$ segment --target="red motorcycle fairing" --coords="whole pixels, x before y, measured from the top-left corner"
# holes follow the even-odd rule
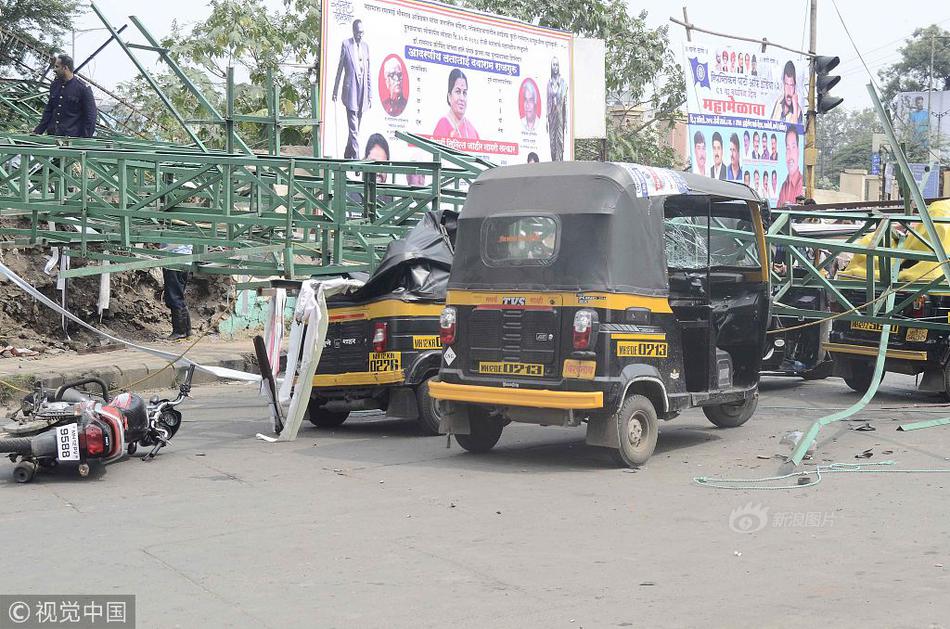
[[[100,419],[109,424],[113,431],[114,437],[110,451],[103,458],[106,462],[110,462],[119,458],[125,454],[126,449],[125,434],[127,423],[124,415],[120,409],[110,406],[99,406],[97,410]]]

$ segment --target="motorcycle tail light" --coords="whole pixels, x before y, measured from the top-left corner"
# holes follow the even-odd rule
[[[93,423],[86,425],[83,431],[86,454],[94,456],[103,454],[105,450],[105,441],[102,428]]]
[[[381,353],[385,351],[388,339],[388,323],[384,322],[376,322],[374,325],[373,346],[374,352]]]

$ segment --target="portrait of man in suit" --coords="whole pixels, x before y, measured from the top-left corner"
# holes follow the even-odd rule
[[[713,166],[710,167],[710,177],[717,179],[726,180],[726,168],[722,161],[723,149],[723,141],[720,132],[714,132],[712,138],[713,157],[714,161]]]
[[[382,105],[387,114],[391,116],[399,116],[404,110],[407,104],[405,87],[406,83],[405,71],[400,58],[396,55],[390,55],[383,64],[383,74],[387,95],[382,101]]]
[[[364,40],[364,28],[360,19],[355,19],[352,24],[353,37],[344,41],[341,47],[340,57],[331,99],[336,103],[341,77],[343,80],[342,103],[347,113],[348,139],[344,154],[345,159],[356,159],[359,151],[358,138],[359,128],[363,112],[371,107],[372,91],[370,76],[370,63],[368,46]]]

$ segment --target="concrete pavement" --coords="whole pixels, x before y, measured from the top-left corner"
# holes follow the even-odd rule
[[[612,467],[604,453],[583,444],[583,430],[511,425],[494,451],[480,457],[446,445],[445,437],[421,437],[413,424],[364,412],[331,432],[304,426],[296,443],[268,444],[253,438],[269,424],[267,411],[252,384],[202,385],[182,408],[186,421],[175,440],[155,462],[123,461],[86,480],[56,471],[23,486],[12,483],[9,464],[0,461],[0,526],[7,543],[0,592],[108,592],[137,594],[139,627],[736,627],[741,626],[950,627],[950,533],[944,523],[950,474],[831,474],[813,489],[768,491],[723,491],[699,487],[690,480],[696,475],[758,477],[774,474],[781,461],[768,457],[788,450],[778,443],[784,433],[858,399],[841,381],[765,380],[758,413],[744,428],[717,430],[696,410],[662,426],[656,455],[636,473]],[[854,456],[871,448],[871,461],[895,459],[901,468],[950,470],[950,427],[896,433],[896,423],[945,416],[948,409],[911,405],[939,401],[913,393],[913,379],[889,374],[878,399],[854,421],[827,428],[820,436],[816,462],[862,462]],[[849,429],[866,421],[877,429],[871,433]]]

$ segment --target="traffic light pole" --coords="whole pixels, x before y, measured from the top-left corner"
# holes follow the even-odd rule
[[[809,198],[813,198],[815,186],[815,166],[817,162],[817,131],[816,74],[814,64],[810,62],[809,69],[808,107],[806,117],[806,132],[804,157],[805,169],[805,195]],[[809,16],[810,20],[810,32],[809,53],[813,59],[816,54],[817,42],[817,0],[810,0]]]

